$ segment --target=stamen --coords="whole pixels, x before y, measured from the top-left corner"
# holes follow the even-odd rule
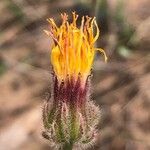
[[[100,48],[96,48],[94,49],[99,51],[99,52],[103,53],[105,61],[106,63],[108,59],[104,50]]]
[[[68,19],[68,15],[65,13],[63,14],[61,14],[62,20],[63,20],[63,24],[65,24],[66,23]]]
[[[78,18],[78,15],[74,12],[72,12],[73,18],[73,22],[72,22],[75,27],[76,27],[76,22]]]
[[[47,20],[50,24],[51,25],[54,27],[56,28],[54,29],[58,29],[57,25],[55,23],[54,19],[50,18],[47,19]]]
[[[80,31],[83,31],[84,23],[85,19],[84,21],[84,15],[82,18],[81,24]]]
[[[55,41],[58,45],[60,49],[60,45],[57,39],[55,38],[53,33],[49,31],[45,30],[43,30],[47,35],[51,37],[54,41],[54,43]]]
[[[99,36],[99,32],[100,32],[97,24],[95,20],[94,19],[94,23],[96,27],[96,34],[92,42],[92,44],[94,44],[96,40],[97,40]]]

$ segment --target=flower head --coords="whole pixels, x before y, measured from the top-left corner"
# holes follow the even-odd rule
[[[91,18],[87,16],[82,18],[81,25],[78,29],[77,24],[77,20],[78,16],[73,11],[73,19],[72,23],[68,23],[68,16],[65,14],[61,15],[62,17],[62,23],[60,27],[56,25],[53,19],[48,19],[50,26],[50,31],[44,31],[53,38],[54,42],[51,52],[51,63],[53,67],[54,74],[53,75],[52,96],[50,100],[46,101],[43,110],[43,121],[45,129],[44,136],[57,147],[66,150],[71,150],[73,145],[78,149],[87,147],[93,144],[96,138],[97,132],[96,127],[98,123],[100,114],[99,108],[90,100],[89,96],[90,76],[90,72],[96,49],[103,53],[105,60],[107,60],[106,54],[102,49],[94,47],[94,42],[98,39],[99,31],[95,18]],[[94,36],[94,25],[96,28],[96,33]]]
[[[95,18],[91,18],[87,16],[86,17],[82,17],[81,25],[78,29],[77,24],[78,15],[73,12],[73,19],[72,23],[68,23],[68,17],[65,13],[61,15],[62,19],[62,23],[60,27],[57,26],[52,18],[48,19],[48,21],[50,24],[50,31],[44,31],[53,38],[54,42],[54,44],[51,53],[51,61],[55,73],[60,80],[62,79],[66,80],[67,76],[77,78],[79,73],[81,74],[83,78],[85,78],[89,75],[93,61],[96,49],[97,50],[98,50],[104,54],[105,60],[107,60],[106,54],[105,54],[104,50],[95,48],[94,45],[99,36],[99,29],[96,22]],[[94,35],[94,30],[93,32],[94,25],[96,28],[96,35]]]

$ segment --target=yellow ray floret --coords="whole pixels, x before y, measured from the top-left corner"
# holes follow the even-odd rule
[[[62,25],[58,28],[53,19],[47,19],[50,24],[50,31],[43,30],[54,39],[54,44],[51,53],[51,62],[53,66],[54,71],[58,78],[59,79],[66,79],[67,76],[72,77],[77,77],[79,73],[84,77],[88,77],[92,65],[96,49],[97,50],[103,53],[106,62],[107,58],[104,50],[99,48],[94,48],[94,44],[98,38],[99,36],[99,29],[96,22],[95,18],[91,18],[87,16],[82,18],[81,25],[79,29],[76,24],[76,23],[78,16],[74,11],[73,14],[73,19],[72,23],[68,23],[68,17],[65,13],[61,14],[62,20]],[[94,25],[96,28],[96,35],[94,35],[93,31]]]

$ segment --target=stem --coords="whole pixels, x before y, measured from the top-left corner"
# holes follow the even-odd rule
[[[72,150],[73,148],[73,143],[67,143],[67,142],[63,145],[62,150]]]

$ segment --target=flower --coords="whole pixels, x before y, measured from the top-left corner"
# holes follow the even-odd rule
[[[99,35],[99,30],[95,18],[91,18],[87,16],[82,18],[81,25],[79,29],[77,26],[77,21],[78,15],[73,12],[73,19],[72,23],[68,23],[68,16],[65,14],[61,15],[62,17],[62,24],[59,28],[51,18],[47,20],[50,24],[50,31],[45,30],[46,34],[47,34],[53,38],[54,42],[51,52],[51,63],[53,67],[53,72],[54,72],[52,77],[53,81],[52,88],[52,94],[51,99],[45,102],[43,110],[43,121],[45,130],[42,135],[49,140],[56,148],[60,148],[70,150],[74,147],[79,148],[84,148],[88,147],[93,144],[96,139],[97,133],[96,127],[99,121],[100,112],[98,107],[91,101],[89,97],[90,93],[90,72],[96,50],[102,52],[106,62],[107,58],[105,52],[105,51],[99,48],[95,48],[94,45],[95,41],[97,40]],[[94,30],[94,25],[96,28],[96,35],[93,34]]]
[[[89,75],[93,61],[96,49],[97,50],[98,50],[104,54],[105,60],[106,62],[107,58],[105,52],[105,51],[99,48],[94,48],[94,44],[98,38],[99,36],[99,31],[95,18],[91,18],[87,16],[85,18],[83,15],[80,28],[77,27],[77,21],[78,15],[76,15],[74,11],[73,14],[73,19],[72,23],[69,24],[68,20],[68,16],[64,13],[65,14],[61,14],[62,20],[62,25],[59,27],[57,26],[52,18],[48,19],[48,23],[49,22],[51,27],[50,31],[44,31],[53,38],[54,42],[54,44],[51,53],[51,62],[55,73],[59,79],[59,80],[66,79],[69,74],[69,78],[73,77],[77,79],[79,73],[81,74],[84,79]],[[93,29],[94,25],[96,28],[96,34],[94,37]]]

